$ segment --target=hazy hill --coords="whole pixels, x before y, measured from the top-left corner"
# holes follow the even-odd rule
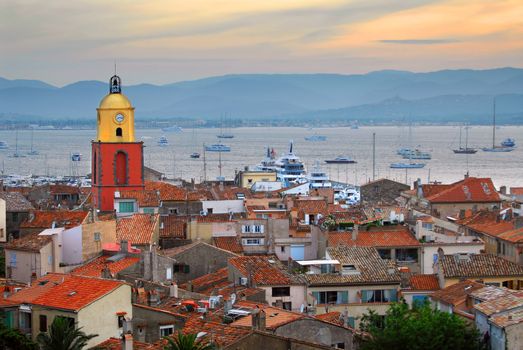
[[[442,121],[470,119],[477,121],[486,121],[491,114],[492,96],[499,96],[498,102],[500,121],[523,121],[523,69],[508,68],[485,70],[447,70],[425,73],[415,73],[403,71],[379,71],[361,75],[311,74],[258,74],[228,75],[162,85],[143,84],[123,87],[125,93],[135,105],[138,119],[183,117],[194,118],[218,118],[226,113],[233,118],[257,119],[270,118],[329,119],[350,119],[384,121],[409,119],[429,121]],[[0,115],[29,115],[44,118],[94,118],[98,104],[108,90],[107,82],[82,81],[59,88],[40,81],[30,80],[9,80],[0,78]]]

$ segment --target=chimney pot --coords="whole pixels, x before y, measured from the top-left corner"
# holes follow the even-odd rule
[[[132,334],[128,333],[123,335],[123,350],[133,350],[133,338]]]

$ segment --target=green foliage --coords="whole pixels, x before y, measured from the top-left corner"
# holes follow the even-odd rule
[[[15,350],[38,350],[37,344],[17,330],[6,327],[0,319],[0,349]]]
[[[37,335],[37,340],[42,350],[80,350],[84,348],[89,340],[99,335],[96,334],[86,335],[80,328],[76,329],[66,318],[60,317],[55,317],[50,327],[48,333],[41,333]]]
[[[371,335],[362,346],[362,350],[375,350],[382,349],[393,350],[397,349],[406,350],[452,350],[456,349],[471,350],[485,349],[480,339],[479,332],[456,315],[433,309],[428,302],[410,309],[405,302],[393,303],[384,318],[371,311],[362,317],[360,328]]]
[[[164,348],[164,350],[211,350],[215,349],[214,345],[196,339],[198,335],[194,334],[189,334],[185,335],[180,332],[174,337],[164,337],[169,342]]]

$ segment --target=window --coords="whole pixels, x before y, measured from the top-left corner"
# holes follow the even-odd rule
[[[257,233],[263,233],[264,231],[264,229],[263,225],[254,225],[254,232]]]
[[[69,326],[74,328],[75,324],[75,319],[70,317],[56,316],[62,318],[66,320],[68,322]]]
[[[118,127],[116,130],[116,136],[118,137],[122,137],[122,128]]]
[[[280,247],[281,253],[285,253],[285,246],[282,246]]]
[[[279,297],[290,296],[290,287],[273,287],[272,290],[272,297]]]
[[[249,246],[250,245],[262,245],[264,244],[264,240],[262,239],[257,238],[253,239],[242,239],[242,244],[245,245]]]
[[[242,225],[242,233],[250,233],[251,231],[251,226],[249,225]]]
[[[393,302],[397,300],[397,291],[392,289],[388,290],[362,290],[361,293],[362,297],[361,298],[363,303]]]
[[[391,249],[377,249],[377,250],[379,254],[382,259],[391,259]]]
[[[213,208],[208,208],[207,211],[208,214],[212,214],[213,212]]]
[[[417,262],[418,260],[418,250],[416,249],[396,249],[396,257],[397,261],[404,262]]]
[[[170,335],[174,333],[174,325],[167,325],[163,326],[160,326],[160,335],[161,337],[165,337]]]
[[[178,214],[178,208],[172,208],[170,209],[169,210],[169,214]]]
[[[348,302],[348,292],[346,291],[322,291],[320,292],[312,292],[313,296],[317,301],[317,304],[347,304]]]
[[[53,263],[53,259],[52,255],[49,255],[48,258],[48,265],[52,265]]]
[[[42,332],[47,332],[47,316],[45,315],[39,315],[39,331]]]
[[[336,343],[334,344],[333,344],[330,346],[336,349],[345,349],[345,344],[343,343]]]
[[[412,302],[413,306],[420,306],[424,305],[424,303],[428,300],[428,296],[424,295],[413,295],[413,300]]]
[[[123,328],[123,326],[125,322],[125,316],[123,315],[119,315],[117,316],[118,328]]]
[[[181,264],[174,264],[173,267],[173,272],[178,273],[189,273],[190,270],[189,265]]]
[[[16,267],[17,265],[17,257],[16,252],[11,252],[10,255],[10,266],[12,267]]]
[[[99,242],[101,240],[101,236],[100,232],[94,232],[94,240],[95,242]]]
[[[128,180],[128,157],[126,153],[121,151],[118,151],[115,155],[115,160],[114,164],[115,168],[114,172],[115,176],[115,184],[118,185],[122,185],[127,184]]]
[[[143,211],[143,213],[148,214],[154,214],[154,208],[144,208]]]
[[[292,311],[292,302],[284,302],[282,303],[282,307],[285,311],[286,310]]]
[[[119,212],[122,213],[133,213],[134,211],[134,202],[130,201],[125,201],[127,202],[119,202]]]

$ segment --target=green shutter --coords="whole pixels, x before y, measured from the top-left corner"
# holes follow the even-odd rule
[[[319,292],[312,292],[313,297],[316,299],[316,303],[319,304],[320,302],[320,297]]]
[[[338,291],[337,294],[337,304],[347,304],[348,302],[348,291]]]
[[[119,212],[122,213],[130,213],[134,212],[134,202],[119,202]]]
[[[389,302],[396,302],[397,300],[397,291],[393,289],[389,289],[391,290],[385,290],[385,296]]]
[[[355,328],[355,319],[354,317],[350,317],[349,315],[348,320],[348,325],[353,328]]]
[[[190,266],[188,265],[184,265],[183,268],[183,272],[185,273],[189,273],[190,271]]]
[[[366,303],[367,301],[367,292],[366,290],[362,290],[361,293],[361,301],[362,303]]]

